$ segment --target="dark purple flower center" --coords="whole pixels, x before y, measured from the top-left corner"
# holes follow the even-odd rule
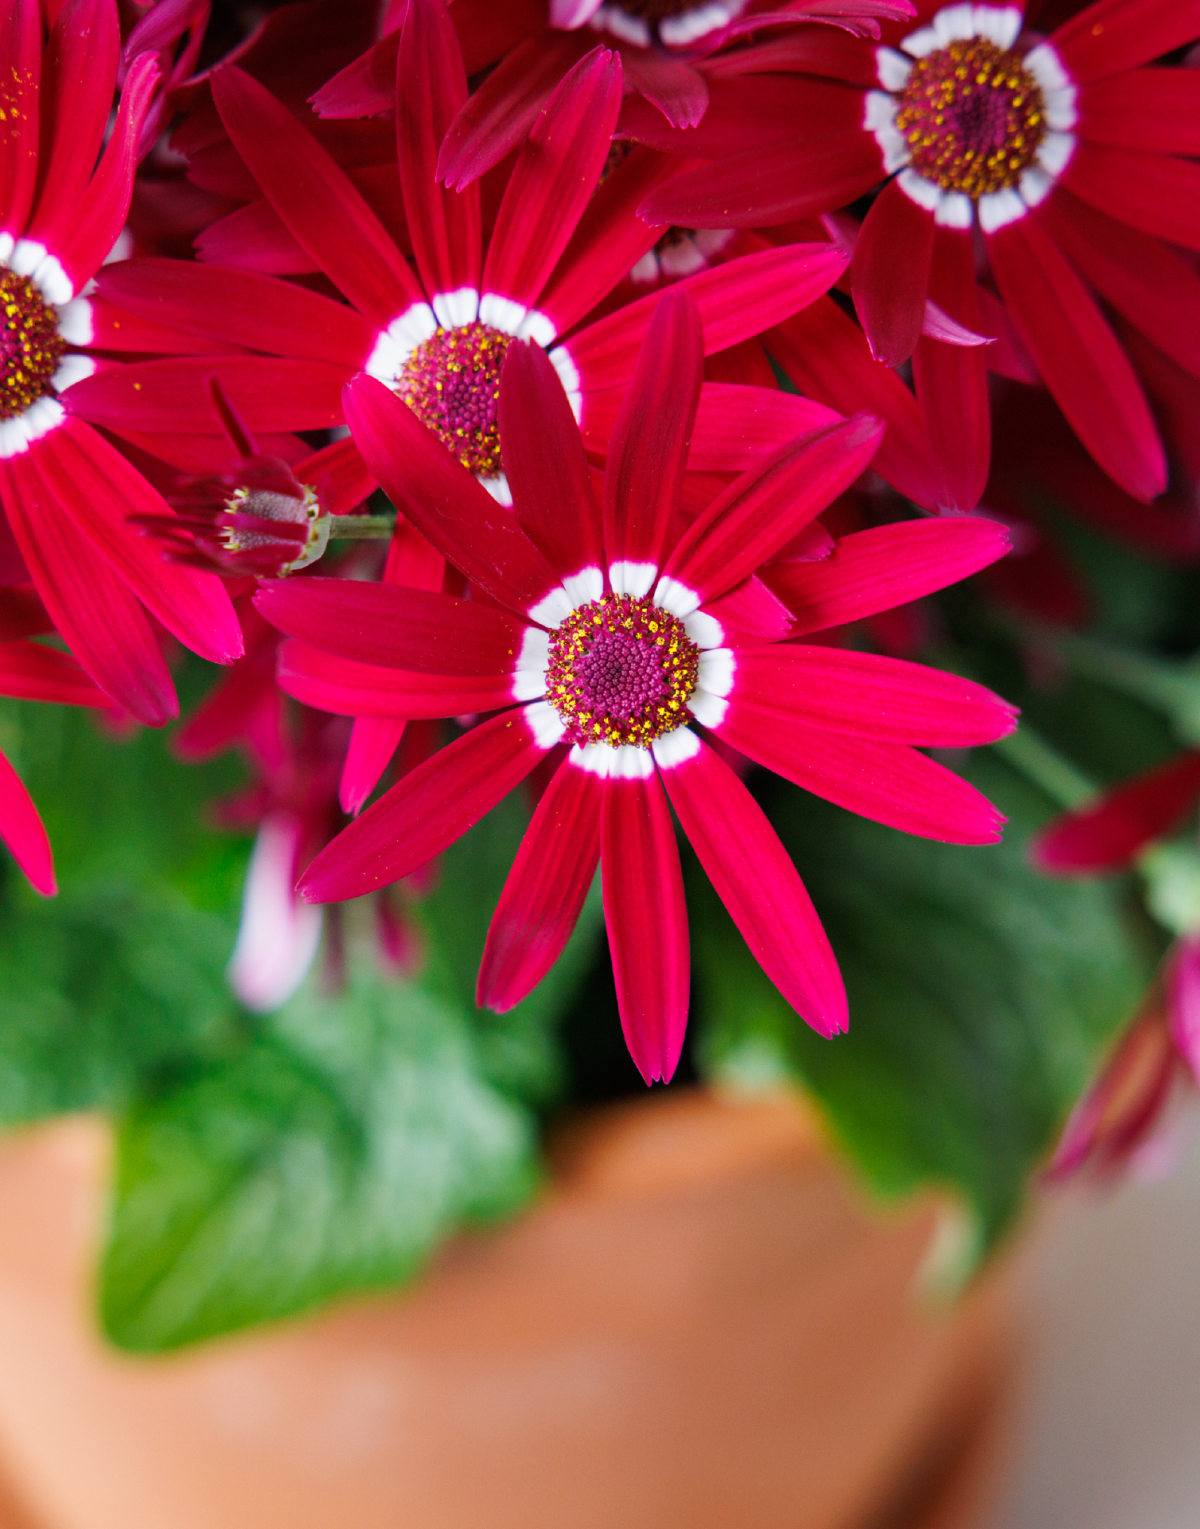
[[[58,332],[57,317],[29,278],[5,269],[0,271],[0,419],[11,419],[21,414],[40,398],[52,392],[52,379],[67,345]]]
[[[576,610],[551,636],[546,696],[566,725],[566,741],[583,745],[596,742],[645,747],[686,720],[686,703],[696,687],[700,651],[688,637],[681,621],[648,600],[611,593]]]
[[[1046,129],[1042,91],[1017,55],[979,36],[954,42],[915,61],[897,103],[896,125],[907,141],[914,169],[943,188],[975,198],[1013,186],[1033,161]]]
[[[476,321],[458,328],[438,330],[411,353],[402,370],[396,386],[400,396],[466,468],[483,478],[497,478],[502,471],[498,416],[499,379],[503,361],[513,336]]]

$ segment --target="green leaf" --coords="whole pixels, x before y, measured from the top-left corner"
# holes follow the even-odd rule
[[[469,1026],[463,1017],[412,985],[389,985],[370,975],[370,961],[358,961],[350,990],[338,1000],[323,997],[312,983],[267,1024],[266,1033],[245,1051],[163,1098],[134,1110],[120,1129],[114,1216],[102,1267],[101,1311],[108,1336],[126,1349],[162,1350],[304,1310],[344,1292],[389,1286],[412,1275],[442,1238],[463,1220],[511,1212],[536,1186],[534,1121],[481,1077]]]
[[[9,909],[0,925],[0,1124],[11,1125],[70,1110],[124,1108],[144,1088],[199,1059],[211,1059],[234,1047],[242,1030],[237,1010],[223,977],[231,937],[225,923],[168,892],[153,897],[128,887],[64,894],[57,900]]]
[[[785,1075],[802,1081],[821,1102],[843,1146],[876,1190],[892,1196],[929,1183],[952,1187],[975,1209],[985,1242],[995,1240],[1019,1208],[1024,1187],[1107,1046],[1130,1019],[1154,959],[1148,931],[1127,915],[1122,883],[1048,880],[1028,868],[1023,853],[1030,832],[1050,813],[1047,801],[997,758],[977,754],[966,772],[1011,818],[1002,845],[966,849],[909,837],[830,806],[778,781],[763,783],[763,802],[812,894],[844,973],[850,1004],[850,1034],[822,1041],[796,1016],[762,974],[700,874],[690,876],[695,951],[706,999],[701,1054],[708,1073],[745,1082]]]

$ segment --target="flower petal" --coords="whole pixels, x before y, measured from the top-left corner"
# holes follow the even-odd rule
[[[476,1004],[504,1013],[523,999],[544,977],[560,955],[575,926],[599,862],[601,809],[604,786],[594,774],[564,762],[557,770],[540,801],[523,838],[491,922],[477,982]]]
[[[1164,490],[1168,472],[1158,431],[1133,369],[1092,297],[1047,234],[1031,216],[1005,226],[986,238],[990,263],[1001,292],[1033,360],[1073,429],[1104,470],[1134,497],[1149,501]]]
[[[352,579],[307,577],[297,580],[265,580],[254,597],[255,608],[278,629],[337,656],[359,662],[438,675],[507,676],[516,668],[527,626],[521,621],[490,606],[432,591]]]
[[[762,566],[864,471],[877,449],[884,427],[870,415],[859,415],[813,436],[788,443],[750,468],[694,520],[670,554],[663,569],[664,576],[695,592],[697,605],[719,596]]]
[[[737,647],[734,695],[739,706],[813,726],[893,743],[956,748],[993,742],[1014,731],[1017,710],[978,683],[927,666],[871,653],[813,645],[775,644],[764,647]]]
[[[37,204],[32,221],[32,236],[53,246],[52,234],[75,212],[98,159],[111,110],[118,66],[120,39],[116,8],[107,0],[72,0],[58,13],[46,53],[40,91],[42,119],[50,127],[49,140],[41,149],[42,172]]]
[[[339,804],[346,815],[357,816],[394,756],[403,736],[408,720],[403,718],[368,716],[359,715],[353,725],[339,783]]]
[[[1098,801],[1061,816],[1038,834],[1031,845],[1031,857],[1039,869],[1051,874],[1102,874],[1127,868],[1146,844],[1173,831],[1200,795],[1200,752],[1188,750],[1104,794]]]
[[[938,506],[942,494],[941,473],[932,450],[925,421],[913,396],[893,370],[872,358],[864,335],[831,299],[821,299],[786,320],[765,337],[766,348],[801,392],[846,415],[865,408],[884,422],[887,428],[872,468],[902,493],[931,509]]]
[[[816,300],[832,286],[846,268],[847,256],[834,245],[803,244],[771,249],[744,256],[684,279],[671,290],[688,292],[695,301],[703,324],[705,354],[712,354],[758,334]],[[583,392],[626,384],[661,296],[655,292],[588,326],[569,341],[567,346],[581,378]]]
[[[525,708],[514,708],[477,726],[406,775],[329,844],[310,865],[298,887],[308,902],[338,901],[376,891],[425,864],[458,839],[534,769],[550,745],[540,741],[527,720]]]
[[[0,492],[12,531],[40,595],[56,627],[87,672],[108,695],[146,725],[160,726],[178,714],[178,703],[162,652],[139,603],[109,566],[79,534],[76,525],[39,469],[38,453],[32,450],[0,461]]]
[[[78,663],[70,655],[40,643],[22,640],[0,642],[0,695],[21,699],[94,707],[111,706],[111,700],[92,683]]]
[[[462,54],[445,0],[408,0],[407,13],[401,27],[395,106],[399,173],[403,190],[407,223],[419,272],[429,297],[467,289],[478,292],[481,254],[479,188],[443,189],[435,179],[439,150],[446,131],[468,97]]]
[[[956,517],[896,523],[850,534],[838,540],[832,556],[822,562],[776,564],[763,570],[762,578],[795,615],[794,637],[839,626],[911,601],[966,578],[1005,555],[1011,549],[1006,526],[984,518]]]
[[[555,366],[536,342],[524,341],[510,346],[500,377],[499,420],[505,470],[518,519],[530,539],[560,577],[575,575],[584,568],[604,566],[600,516],[596,506],[583,441]]]
[[[891,180],[875,200],[865,218],[854,249],[850,270],[855,306],[875,358],[891,366],[899,366],[911,356],[922,330],[936,227],[932,215],[906,195],[898,179]]]
[[[531,308],[536,302],[599,181],[620,105],[621,69],[619,55],[599,47],[578,63],[556,87],[517,159],[502,200],[488,248],[483,279],[484,290]]]
[[[1139,152],[1080,141],[1063,174],[1062,183],[1068,190],[1120,221],[1193,251],[1200,250],[1200,164],[1168,155]]]
[[[118,262],[101,270],[97,283],[99,291],[119,307],[135,315],[182,332],[284,357],[330,363],[356,371],[366,364],[375,342],[375,330],[352,308],[290,282],[237,269],[169,259],[145,258]]]
[[[56,203],[53,219],[30,230],[32,236],[51,247],[77,293],[94,274],[112,248],[125,223],[130,203],[143,123],[153,96],[158,76],[157,61],[145,53],[133,62],[126,77],[114,126],[99,165],[83,193],[68,203]]]
[[[516,517],[493,499],[401,400],[375,379],[361,374],[344,391],[346,418],[363,458],[388,496],[418,531],[468,578],[506,606],[526,611],[537,606],[558,584],[551,567],[521,529]]]
[[[49,839],[36,807],[24,785],[4,754],[0,752],[0,836],[34,889],[44,896],[55,896],[57,888]]]
[[[282,691],[317,710],[359,718],[436,719],[500,710],[514,703],[512,676],[435,674],[358,661],[333,654],[293,638],[280,646],[276,678]]]
[[[689,227],[754,227],[771,226],[835,210],[856,200],[884,178],[883,160],[873,134],[857,129],[801,139],[795,144],[747,151],[682,172],[649,195],[639,210],[646,221]]]
[[[170,632],[202,657],[216,663],[227,663],[243,654],[242,633],[224,584],[216,575],[164,560],[151,540],[138,534],[128,521],[131,515],[173,516],[173,511],[156,491],[110,443],[85,424],[71,418],[36,444],[35,451],[43,478],[74,525],[83,552],[90,548],[93,565],[101,557]]]
[[[922,336],[915,348],[914,371],[917,399],[926,420],[933,451],[942,468],[941,507],[967,512],[977,505],[987,484],[991,447],[990,411],[985,348],[953,345]],[[971,232],[938,228],[930,275],[930,295],[940,308],[964,328],[977,333],[980,322]]]
[[[669,1082],[678,1064],[687,1024],[690,987],[689,944],[682,875],[673,825],[664,789],[651,764],[649,775],[606,779],[602,790],[601,847],[603,901],[622,1027],[631,1056],[647,1084],[659,1079]]]
[[[1003,816],[970,783],[911,747],[839,734],[746,709],[731,699],[723,719],[714,730],[726,741],[766,768],[846,809],[909,833],[958,844],[998,843]]]
[[[41,10],[38,0],[11,0],[0,11],[0,77],[4,82],[4,103],[7,129],[5,151],[0,157],[0,232],[8,232],[15,241],[25,230],[38,171],[39,89],[41,66]]]
[[[728,765],[713,750],[697,739],[698,749],[675,767],[662,769],[663,782],[682,827],[712,883],[761,967],[787,1001],[820,1034],[829,1038],[848,1029],[847,999],[837,962],[819,918],[791,860],[759,805]]]
[[[1133,69],[1194,40],[1200,33],[1200,3],[1196,0],[1104,0],[1086,7],[1051,34],[1051,43],[1074,83],[1084,83]]]
[[[290,232],[348,299],[371,321],[383,327],[425,296],[400,253],[360,193],[332,157],[276,98],[252,77],[227,64],[212,72],[212,95],[229,136]]]
[[[659,298],[614,428],[604,479],[604,545],[609,564],[624,562],[659,567],[669,530],[676,511],[699,399],[703,368],[702,332],[699,311],[687,291],[676,286]]]
[[[535,32],[504,58],[457,111],[444,136],[437,163],[437,178],[448,187],[459,192],[521,147],[557,84],[589,49],[587,34],[577,37],[543,29]]]

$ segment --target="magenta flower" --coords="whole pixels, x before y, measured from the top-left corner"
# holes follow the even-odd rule
[[[690,134],[670,130],[644,108],[627,112],[621,128],[645,143],[718,161],[691,169],[649,194],[641,210],[654,223],[769,225],[842,207],[891,176],[867,215],[855,249],[852,280],[857,309],[877,355],[895,365],[915,352],[918,388],[936,397],[945,451],[964,438],[984,471],[988,453],[986,361],[982,350],[919,342],[927,298],[972,333],[983,325],[973,252],[977,226],[992,277],[1038,372],[1084,444],[1112,479],[1142,501],[1163,492],[1167,476],[1163,447],[1129,346],[1116,336],[1100,302],[1194,376],[1200,351],[1200,280],[1178,248],[1200,250],[1200,143],[1200,76],[1191,68],[1144,67],[1200,36],[1200,6],[1193,0],[1098,0],[1043,38],[1024,29],[1020,7],[960,4],[939,7],[923,0],[917,28],[888,27],[890,47],[816,30],[763,44],[741,56],[739,77],[713,82],[713,102],[702,125]]]
[[[5,134],[0,183],[0,499],[24,561],[55,626],[96,683],[139,720],[158,725],[177,712],[174,689],[146,610],[195,651],[218,663],[240,652],[237,623],[219,580],[189,568],[167,565],[125,521],[129,511],[170,515],[163,500],[112,445],[87,425],[69,416],[59,395],[102,365],[83,352],[97,340],[88,284],[120,234],[128,207],[140,129],[154,90],[157,66],[147,57],[131,65],[111,134],[99,160],[117,75],[119,36],[114,0],[69,0],[44,47],[38,0],[10,0],[0,21],[0,58]]]
[[[620,1010],[630,1051],[647,1081],[673,1075],[688,1012],[688,939],[680,865],[668,801],[763,968],[801,1015],[825,1036],[846,1028],[846,1000],[834,956],[800,879],[757,803],[693,723],[775,771],[846,806],[908,830],[967,844],[995,840],[1001,817],[972,787],[913,748],[914,743],[961,745],[999,738],[1014,726],[1012,708],[974,683],[899,661],[824,647],[781,644],[793,622],[755,574],[869,464],[881,427],[862,416],[799,438],[757,463],[686,524],[678,502],[701,389],[702,339],[696,304],[678,287],[660,300],[618,416],[598,511],[580,437],[554,366],[535,345],[509,348],[498,403],[516,514],[492,506],[475,481],[378,380],[359,377],[348,390],[347,415],[368,462],[406,518],[470,580],[480,599],[311,577],[261,589],[255,601],[269,620],[303,641],[284,650],[284,684],[337,711],[418,716],[497,712],[397,784],[318,856],[300,885],[314,902],[357,896],[404,875],[447,847],[561,744],[566,753],[536,811],[496,911],[479,975],[479,1002],[506,1010],[543,977],[567,940],[599,860]],[[812,628],[852,618],[949,582],[1001,555],[1007,542],[996,524],[961,520],[866,532],[845,560],[793,565],[814,581],[806,607]]]
[[[73,389],[68,407],[96,424],[155,435],[217,431],[207,380],[214,375],[254,434],[328,427],[342,422],[341,387],[361,370],[382,380],[503,501],[508,497],[499,452],[495,397],[503,357],[515,338],[528,336],[547,348],[591,448],[602,455],[653,308],[653,296],[579,329],[575,327],[657,239],[634,210],[658,172],[659,155],[632,156],[599,187],[621,98],[621,65],[612,53],[596,48],[559,84],[512,171],[485,245],[477,185],[459,195],[436,185],[434,167],[444,125],[468,94],[462,58],[445,6],[438,0],[412,0],[400,35],[395,101],[399,176],[417,274],[342,169],[284,106],[249,76],[227,67],[213,74],[213,97],[235,146],[291,234],[349,301],[344,304],[286,281],[224,266],[161,260],[130,260],[103,273],[100,292],[136,318],[211,342],[258,352],[155,360],[105,370]],[[721,351],[771,325],[827,290],[846,268],[847,256],[830,244],[760,250],[688,281],[703,318],[705,350]],[[691,463],[694,468],[737,471],[784,439],[834,417],[827,408],[774,390],[711,383],[703,394]]]

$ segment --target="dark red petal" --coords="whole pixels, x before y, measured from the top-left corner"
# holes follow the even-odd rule
[[[551,319],[558,333],[566,333],[621,281],[664,231],[664,226],[649,225],[636,215],[637,206],[652,187],[660,183],[671,168],[671,161],[644,148],[634,148],[628,158],[603,180],[590,199],[540,298],[537,307]]]
[[[67,205],[57,204],[52,221],[40,222],[29,232],[52,249],[78,292],[93,275],[112,248],[125,223],[130,203],[142,128],[157,82],[159,68],[153,56],[144,54],[134,61],[126,77],[114,126],[98,168],[82,194]]]
[[[560,765],[540,801],[518,851],[490,926],[477,981],[476,1003],[504,1013],[520,1001],[542,980],[560,955],[575,926],[599,862],[601,805],[604,786],[595,775],[565,762]]]
[[[542,29],[523,41],[490,73],[458,110],[444,136],[437,163],[437,179],[452,189],[461,191],[521,146],[557,84],[589,48],[589,38]]]
[[[398,160],[408,228],[421,278],[430,297],[467,288],[478,290],[481,254],[479,189],[443,190],[434,177],[443,136],[468,96],[461,50],[444,0],[409,0],[401,30],[395,102]]]
[[[233,143],[293,236],[360,312],[381,327],[426,297],[398,250],[369,206],[334,159],[279,101],[250,76],[226,64],[211,75],[213,99]]]
[[[912,747],[853,737],[744,709],[733,700],[716,731],[719,736],[766,768],[846,809],[911,834],[958,844],[998,843],[1003,816],[968,782]]]
[[[899,366],[910,357],[922,331],[936,226],[930,212],[916,203],[903,191],[897,178],[888,183],[868,211],[855,246],[850,272],[855,305],[875,358],[892,366]]]
[[[639,210],[646,221],[692,227],[754,227],[774,225],[844,207],[871,189],[885,174],[879,147],[871,134],[855,129],[800,140],[797,144],[750,151],[682,172],[649,195]]]
[[[278,629],[344,659],[436,675],[507,676],[515,670],[527,625],[510,615],[483,604],[425,590],[352,579],[306,577],[265,582],[254,597],[255,608]]]
[[[293,639],[281,644],[276,675],[281,688],[295,699],[322,711],[356,717],[435,719],[495,711],[513,704],[512,678],[419,672],[349,659]]]
[[[1078,123],[1075,131],[1083,138],[1127,149],[1179,155],[1200,155],[1200,73],[1194,68],[1157,68],[1123,71],[1111,79],[1083,87],[1078,93]]]
[[[1144,231],[1194,251],[1200,249],[1200,164],[1164,155],[1136,152],[1079,141],[1061,178],[1064,186],[1109,215]]]
[[[178,434],[219,435],[221,431],[209,388],[209,378],[216,377],[249,429],[259,435],[271,432],[330,428],[343,422],[341,396],[350,368],[322,362],[283,360],[265,357],[220,355],[207,357],[168,359],[107,367],[73,385],[61,397],[67,413],[116,430],[132,430],[169,436]]]
[[[500,380],[499,417],[504,466],[518,519],[531,540],[560,577],[576,574],[584,567],[603,567],[601,525],[580,433],[559,376],[544,350],[534,342],[518,342],[508,350]]]
[[[991,431],[987,371],[987,347],[964,347],[922,337],[917,344],[914,357],[914,376],[917,398],[926,420],[932,448],[942,470],[941,507],[967,512],[977,506],[987,483],[991,451]],[[932,264],[929,291],[931,298],[958,324],[978,334],[982,322],[978,306],[971,232],[938,228]]]
[[[505,191],[488,248],[483,279],[484,290],[533,308],[597,185],[607,153],[620,102],[621,70],[619,55],[599,47],[577,64],[556,87],[520,154]]]
[[[604,543],[608,563],[660,564],[670,525],[675,515],[699,399],[703,368],[702,330],[699,312],[687,291],[676,286],[659,299],[614,427],[604,479]],[[643,587],[631,592],[647,593]]]
[[[1005,555],[1011,549],[1006,526],[983,518],[956,517],[904,522],[853,533],[839,540],[831,557],[820,563],[775,564],[763,571],[764,582],[788,605],[795,617],[794,636],[843,625],[932,593],[971,575]]]
[[[1101,0],[1081,11],[1051,34],[1051,40],[1073,82],[1081,83],[1128,71],[1194,40],[1200,33],[1200,3],[1196,0]]]
[[[731,769],[712,749],[702,744],[697,752],[676,767],[663,769],[662,778],[680,823],[711,881],[761,967],[795,1011],[822,1036],[830,1037],[848,1029],[848,1007],[843,983],[830,943],[795,867],[761,808]]]
[[[314,859],[299,883],[299,890],[309,902],[338,901],[376,891],[419,868],[456,841],[535,768],[547,750],[536,739],[520,708],[514,708],[479,725],[411,771],[340,834]]]
[[[1049,232],[1068,258],[1095,290],[1170,358],[1195,375],[1200,375],[1200,279],[1182,256],[1160,242],[1106,216],[1064,190],[1049,200],[1044,215]]]
[[[1062,816],[1040,832],[1031,845],[1031,857],[1040,870],[1054,874],[1100,874],[1127,868],[1148,843],[1174,830],[1200,794],[1200,751],[1187,751],[1104,794],[1099,801]]]
[[[1113,479],[1136,498],[1149,501],[1166,487],[1167,469],[1159,434],[1133,369],[1089,292],[1035,218],[1026,216],[987,237],[989,259],[1000,290],[1034,362],[1067,419],[1095,459]]]
[[[768,351],[802,392],[846,415],[865,408],[885,422],[886,431],[872,467],[904,495],[930,508],[938,507],[942,494],[941,473],[931,449],[925,422],[915,399],[892,369],[873,359],[861,330],[831,299],[821,299],[785,321],[764,338]]]
[[[787,444],[743,474],[694,521],[671,552],[662,572],[698,594],[700,603],[715,598],[758,569],[860,475],[877,450],[883,427],[870,415],[857,416],[812,437]]]
[[[711,472],[742,471],[788,442],[804,436],[812,436],[842,422],[839,414],[823,405],[778,389],[731,383],[707,382],[703,383],[687,465],[689,470]]]
[[[0,77],[5,81],[6,133],[5,151],[0,156],[0,227],[18,237],[24,230],[31,206],[38,168],[39,84],[41,65],[41,11],[38,0],[11,0],[0,9]]]
[[[802,244],[756,252],[684,279],[673,290],[686,290],[695,301],[703,323],[705,355],[719,352],[765,330],[820,298],[846,269],[847,257],[839,248],[828,244]],[[627,385],[640,347],[661,296],[655,292],[586,327],[566,344],[580,375],[583,392]]]
[[[1016,710],[992,692],[970,680],[922,665],[871,653],[813,645],[775,644],[764,647],[737,647],[734,693],[738,706],[832,730],[893,743],[955,748],[993,742],[1011,733],[1016,725]]]
[[[227,663],[243,654],[241,629],[222,580],[215,575],[164,561],[151,540],[138,534],[129,521],[135,514],[175,519],[170,506],[110,443],[82,422],[70,419],[34,445],[42,478],[74,524],[82,555],[90,554],[93,564],[103,559],[169,631],[200,656],[216,663]]]
[[[603,902],[623,1032],[633,1061],[647,1084],[659,1079],[669,1082],[678,1064],[687,1024],[690,986],[689,946],[686,910],[678,850],[666,796],[656,773],[646,777],[609,779],[604,783],[601,822],[601,851]]]
[[[121,580],[79,535],[76,525],[38,470],[37,453],[31,451],[0,461],[0,491],[14,536],[49,614],[79,662],[108,695],[145,724],[159,727],[178,713],[178,701],[161,650],[140,605]]]
[[[33,225],[40,229],[57,228],[75,212],[98,159],[113,102],[120,47],[117,11],[109,0],[72,0],[58,13],[45,57],[40,93],[42,119],[47,139],[41,147],[41,174]]]
[[[418,531],[467,577],[504,605],[526,611],[536,606],[558,583],[550,566],[526,536],[512,512],[500,506],[403,403],[376,379],[360,374],[345,390],[346,419],[368,466],[389,497]]]
[[[97,280],[98,291],[119,307],[142,318],[185,333],[223,341],[285,357],[331,363],[357,371],[368,361],[377,333],[354,309],[292,283],[250,272],[192,262],[152,258],[123,261],[103,268]]]
[[[681,129],[693,129],[702,119],[709,103],[709,89],[704,75],[685,61],[651,50],[632,47],[621,50],[627,86],[657,108],[671,125]]]

